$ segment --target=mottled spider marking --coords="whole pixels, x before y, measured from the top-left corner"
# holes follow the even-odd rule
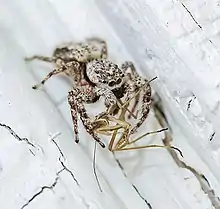
[[[79,139],[78,134],[78,122],[77,113],[79,113],[80,118],[86,130],[94,139],[96,141],[97,141],[104,149],[105,145],[94,131],[95,125],[91,119],[88,115],[83,103],[84,96],[82,92],[77,88],[73,88],[70,92],[69,90],[68,99],[72,115],[73,124],[74,124],[75,141],[78,143]]]
[[[146,119],[150,111],[152,99],[151,96],[151,89],[150,82],[157,78],[156,77],[152,79],[149,81],[140,76],[137,72],[135,67],[133,63],[129,61],[123,63],[121,67],[126,74],[128,78],[127,81],[128,84],[126,90],[127,100],[128,100],[133,97],[134,93],[136,94],[131,112],[132,113],[134,112],[139,102],[141,91],[143,94],[141,108],[141,117],[137,120],[139,120],[130,131],[129,135],[134,134],[137,130],[143,123]],[[127,71],[130,69],[131,72]],[[130,115],[128,115],[129,119]],[[140,92],[137,94],[135,93]]]
[[[68,101],[71,108],[70,107],[72,119],[73,124],[73,128],[75,136],[75,142],[78,143],[79,141],[78,123],[77,112],[77,108],[75,100],[72,92],[70,92],[68,96]]]
[[[98,60],[94,60],[88,63],[87,65],[86,74],[88,78],[91,83],[95,84],[95,86],[106,89],[113,90],[120,88],[124,83],[125,80],[124,79],[125,74],[124,73],[118,66],[118,65],[108,60],[104,59],[100,59]]]
[[[82,99],[82,101],[88,104],[94,103],[99,100],[99,97],[95,91],[95,89],[90,85],[85,85],[80,87],[80,91]]]
[[[135,133],[139,127],[143,124],[147,117],[150,111],[152,101],[151,94],[152,92],[150,84],[146,81],[146,83],[143,89],[144,95],[143,93],[142,104],[141,112],[142,110],[142,115],[139,120],[131,130],[130,133],[130,135]]]
[[[106,42],[103,40],[96,38],[90,38],[84,43],[77,43],[71,42],[65,43],[61,45],[56,48],[53,54],[53,57],[64,60],[65,62],[72,61],[85,62],[83,63],[99,58],[107,58],[107,49]]]

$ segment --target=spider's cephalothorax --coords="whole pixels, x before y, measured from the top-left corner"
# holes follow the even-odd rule
[[[104,59],[100,59],[98,60],[94,60],[87,64],[86,74],[90,82],[91,82],[97,86],[98,87],[103,88],[107,88],[111,90],[120,88],[124,82],[124,72],[119,68],[117,64],[115,64],[108,60]]]
[[[99,60],[94,60],[88,63],[86,69],[84,73],[85,80],[93,86],[98,95],[103,96],[106,98],[105,103],[108,108],[111,105],[116,104],[117,100],[123,97],[125,93],[126,89],[125,88],[125,75],[123,71],[117,65],[110,61],[105,59],[97,59]]]

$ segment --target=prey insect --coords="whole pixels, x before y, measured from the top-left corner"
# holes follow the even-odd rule
[[[173,149],[179,152],[181,156],[183,156],[182,151],[177,148],[173,146],[169,145],[170,146],[162,145],[155,145],[155,144],[140,146],[135,146],[135,143],[139,141],[143,138],[147,136],[155,134],[169,130],[167,129],[169,128],[164,128],[154,131],[148,132],[144,134],[133,140],[129,138],[128,134],[127,134],[132,127],[131,126],[128,122],[127,123],[125,118],[126,112],[126,107],[130,104],[127,102],[121,110],[121,112],[118,118],[116,118],[110,115],[106,115],[104,118],[96,119],[95,123],[99,124],[99,126],[97,125],[95,132],[106,135],[110,135],[111,137],[108,147],[109,151],[115,152],[115,151],[136,150],[146,148],[164,148]],[[119,138],[120,139],[116,139],[118,134],[120,134],[117,132],[121,129],[122,129],[124,130]],[[113,121],[114,125],[110,125]],[[135,98],[137,94],[132,97]]]

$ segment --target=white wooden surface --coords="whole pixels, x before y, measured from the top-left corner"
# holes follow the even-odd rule
[[[128,3],[129,2],[124,0],[118,1],[104,1],[96,0],[100,9],[107,18],[135,60],[141,67],[144,74],[151,77],[158,76],[159,80],[153,84],[156,90],[162,98],[167,110],[172,117],[174,134],[177,131],[176,142],[190,148],[185,151],[188,155],[188,161],[205,174],[212,183],[218,195],[220,178],[219,169],[219,119],[220,111],[219,107],[220,95],[219,82],[220,84],[219,61],[219,17],[220,13],[218,1],[160,1],[140,0]],[[192,98],[191,106],[187,111],[188,103]],[[215,134],[211,143],[209,140],[213,133]],[[194,157],[190,156],[194,151]]]
[[[139,0],[129,4],[126,0],[116,1],[101,1],[75,0],[71,1],[49,0],[25,0],[21,2],[2,0],[0,6],[0,122],[8,125],[21,137],[26,137],[34,144],[36,148],[19,141],[10,134],[4,127],[0,127],[0,196],[1,208],[13,209],[22,208],[120,208],[150,208],[149,203],[153,209],[165,208],[172,209],[185,208],[202,209],[213,208],[211,201],[201,188],[196,178],[189,172],[177,166],[166,150],[153,149],[119,153],[115,157],[120,161],[123,170],[118,164],[113,155],[106,149],[98,148],[96,159],[98,175],[103,192],[100,192],[94,176],[92,164],[94,143],[81,126],[80,132],[81,140],[79,146],[74,143],[71,120],[66,98],[67,92],[70,87],[64,78],[57,77],[49,81],[42,90],[34,91],[30,87],[40,80],[53,67],[47,64],[36,62],[26,65],[23,58],[34,54],[41,54],[50,55],[57,44],[66,41],[77,41],[93,36],[98,36],[106,39],[109,47],[110,59],[120,64],[126,60],[134,60],[140,73],[148,77],[158,76],[160,78],[152,85],[162,98],[167,112],[169,121],[174,133],[174,143],[183,150],[185,161],[205,175],[215,192],[216,196],[220,196],[219,149],[218,133],[219,121],[219,85],[218,58],[219,54],[218,39],[218,11],[214,2],[205,11],[205,6],[200,11],[201,4],[199,0],[187,6],[195,12],[202,29],[193,21],[185,7],[178,1],[157,1]],[[154,118],[152,113],[142,131],[158,129],[158,125]],[[144,139],[144,143],[161,143],[162,135]],[[64,158],[51,140],[53,136],[62,151]],[[190,108],[187,112],[188,101],[195,96]],[[214,130],[216,133],[211,143],[208,140]],[[96,112],[100,109],[91,106],[90,111]],[[64,171],[60,159],[67,168]]]

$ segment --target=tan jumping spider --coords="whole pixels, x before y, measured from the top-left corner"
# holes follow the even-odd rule
[[[87,132],[103,147],[106,147],[99,137],[95,132],[96,126],[97,124],[89,117],[83,103],[96,103],[102,95],[105,99],[105,104],[107,110],[98,115],[96,118],[100,118],[103,116],[116,113],[118,109],[123,108],[122,103],[120,99],[124,97],[126,102],[133,98],[133,95],[140,91],[144,92],[142,100],[142,115],[140,119],[130,131],[129,135],[135,133],[138,128],[145,120],[150,110],[151,98],[151,88],[148,81],[139,76],[131,62],[125,62],[120,69],[117,65],[106,59],[107,57],[107,48],[105,42],[96,38],[92,38],[86,43],[73,43],[65,45],[56,49],[55,50],[52,57],[35,56],[25,59],[28,61],[35,59],[56,63],[57,68],[48,74],[41,82],[42,85],[52,76],[63,72],[73,80],[73,85],[68,95],[68,101],[71,109],[71,113],[74,127],[75,138],[75,142],[79,143],[78,122],[78,113]],[[39,84],[32,87],[35,89],[39,87]],[[138,95],[136,98],[135,105],[138,103]],[[133,110],[136,109],[134,105]]]

